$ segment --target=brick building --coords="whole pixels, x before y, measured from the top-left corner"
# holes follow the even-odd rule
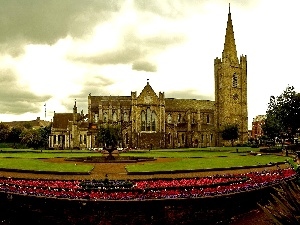
[[[120,147],[141,148],[167,148],[221,146],[227,143],[221,139],[221,132],[225,125],[230,124],[237,124],[239,128],[239,143],[248,142],[247,84],[247,57],[242,55],[238,60],[230,9],[229,9],[227,25],[225,37],[224,49],[222,53],[222,57],[214,59],[215,95],[215,101],[205,100],[165,98],[164,92],[155,93],[148,81],[141,93],[133,92],[128,96],[88,96],[88,111],[87,115],[77,112],[76,101],[73,109],[73,113],[55,113],[53,119],[53,124],[51,136],[49,138],[49,147],[54,148],[88,148],[99,147],[96,141],[96,137],[98,130],[98,126],[102,124],[113,124],[121,126],[122,140],[119,144]]]
[[[253,117],[252,125],[251,138],[258,139],[262,136],[263,136],[264,133],[263,132],[262,126],[265,122],[266,116],[264,115],[259,115],[254,118]]]

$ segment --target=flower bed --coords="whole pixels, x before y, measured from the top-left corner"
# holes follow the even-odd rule
[[[291,179],[297,176],[296,172],[291,168],[279,169],[270,171],[256,172],[251,172],[244,174],[221,176],[219,175],[207,177],[172,179],[133,180],[128,181],[98,180],[87,181],[73,180],[72,181],[20,179],[10,178],[0,178],[0,191],[8,193],[55,198],[82,199],[89,199],[94,201],[107,200],[137,200],[160,199],[189,198],[197,198],[211,196],[216,196],[241,192],[249,191],[276,184],[284,180]]]

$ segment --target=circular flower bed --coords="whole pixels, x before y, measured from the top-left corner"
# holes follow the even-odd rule
[[[248,191],[276,184],[284,180],[290,179],[297,176],[296,172],[291,168],[279,169],[270,171],[256,172],[251,172],[244,174],[220,176],[220,175],[206,177],[171,179],[134,180],[93,180],[89,181],[85,180],[68,180],[70,181],[21,179],[9,178],[0,178],[0,191],[8,193],[57,198],[80,199],[87,199],[95,201],[102,200],[135,200],[158,199],[183,198],[196,198],[210,196],[215,196]]]

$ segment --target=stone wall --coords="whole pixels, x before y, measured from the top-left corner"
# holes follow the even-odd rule
[[[233,216],[246,212],[257,207],[257,202],[267,201],[273,188],[268,187],[259,190],[230,195],[226,195],[218,197],[212,197],[192,199],[174,199],[158,200],[136,201],[101,201],[75,200],[33,197],[22,195],[13,195],[6,193],[0,193],[0,218],[1,224],[51,224],[78,225],[87,224],[91,225],[108,224],[113,225],[115,224],[130,225],[140,224],[149,225],[201,224],[215,224],[221,221],[226,224]]]

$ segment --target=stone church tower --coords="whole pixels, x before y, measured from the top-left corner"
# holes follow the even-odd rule
[[[248,139],[248,124],[247,101],[247,57],[242,55],[238,60],[237,54],[230,10],[230,5],[229,7],[229,11],[225,38],[224,49],[222,53],[222,58],[217,57],[214,61],[215,91],[215,124],[217,135],[218,136],[216,145],[218,146],[222,145],[221,131],[223,130],[225,125],[233,124],[237,124],[239,129],[239,136],[238,143],[246,143]]]

